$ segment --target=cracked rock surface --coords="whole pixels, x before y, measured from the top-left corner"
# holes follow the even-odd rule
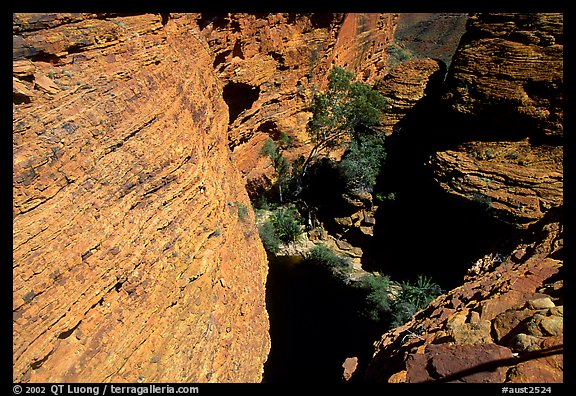
[[[252,210],[239,217],[238,205],[251,208],[242,180],[230,157],[227,138],[228,110],[222,98],[222,87],[212,68],[212,56],[191,15],[164,16],[156,14],[121,16],[110,14],[14,14],[14,69],[13,182],[13,381],[23,382],[259,382],[270,346],[268,317],[265,308],[266,255],[258,237]]]

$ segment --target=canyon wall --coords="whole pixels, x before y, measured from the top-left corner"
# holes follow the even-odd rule
[[[199,32],[195,15],[13,14],[13,381],[20,382],[260,382],[270,346],[268,317],[265,307],[266,256],[258,235],[251,206],[241,178],[230,155],[227,137],[229,110],[222,97],[223,87],[213,68],[213,51]]]
[[[444,102],[451,111],[453,141],[459,143],[437,153],[432,163],[437,181],[447,192],[484,204],[491,215],[524,229],[535,223],[551,210],[556,210],[563,205],[563,106],[563,20],[561,14],[482,14],[472,16],[468,23],[467,31],[456,54],[446,82],[447,90],[443,97]]]
[[[364,81],[372,82],[386,67],[387,56],[385,49],[392,40],[398,16],[394,14],[357,13],[345,14],[320,13],[315,14],[201,14],[197,23],[214,53],[214,67],[224,86],[224,97],[230,109],[229,139],[234,158],[246,182],[249,193],[256,193],[268,188],[273,181],[273,172],[268,160],[260,155],[260,150],[267,137],[277,140],[284,132],[292,139],[292,145],[284,154],[290,161],[309,152],[306,124],[311,116],[309,109],[315,91],[325,89],[328,73],[332,64],[347,68]]]
[[[99,381],[259,382],[270,345],[264,300],[267,266],[244,185],[251,191],[271,183],[270,167],[259,151],[264,140],[286,131],[294,142],[285,155],[291,160],[306,152],[306,124],[311,114],[306,110],[316,90],[324,88],[332,63],[348,68],[365,81],[372,81],[386,66],[385,48],[393,38],[397,14],[169,14],[57,13],[53,14],[13,14],[13,336],[13,376],[15,381]]]
[[[435,117],[410,126],[422,129],[421,134],[431,134],[426,125],[438,124],[438,149],[427,164],[436,183],[448,194],[456,196],[516,229],[515,245],[506,250],[489,252],[470,267],[462,285],[441,295],[404,325],[385,333],[375,344],[374,355],[367,368],[356,378],[369,382],[563,382],[563,149],[562,145],[563,59],[562,14],[478,14],[471,16],[448,73]]]

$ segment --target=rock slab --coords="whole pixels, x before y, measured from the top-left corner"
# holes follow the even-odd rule
[[[222,85],[213,70],[211,49],[199,32],[193,15],[37,14],[14,14],[14,77],[27,89],[14,94],[13,158],[13,382],[260,382],[270,346],[265,298],[267,262],[244,185],[230,155],[227,136],[228,109],[222,98]],[[241,217],[237,206],[249,208]]]

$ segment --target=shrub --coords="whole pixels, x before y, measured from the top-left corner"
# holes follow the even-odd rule
[[[401,325],[408,321],[414,313],[424,308],[435,298],[442,292],[440,286],[432,281],[432,279],[423,275],[418,275],[416,282],[401,282],[401,291],[394,302],[393,309],[391,326],[396,327]]]
[[[410,60],[414,58],[414,54],[409,50],[403,47],[398,44],[392,44],[387,47],[387,51],[390,56],[389,62],[389,66],[392,67],[399,63],[404,62]]]
[[[323,244],[319,244],[310,249],[306,257],[307,261],[315,265],[326,267],[332,270],[339,269],[347,269],[351,267],[349,260],[340,256],[335,253],[329,248]]]
[[[395,192],[391,192],[387,194],[381,192],[375,194],[375,198],[377,201],[382,203],[395,201],[396,197],[396,193]]]
[[[419,310],[425,307],[437,296],[442,292],[439,285],[433,282],[432,279],[423,275],[418,275],[417,279],[415,283],[405,282],[401,283],[402,289],[400,295],[400,300],[408,302],[412,304]]]
[[[473,193],[472,196],[472,200],[477,203],[487,211],[492,208],[492,201],[490,197],[480,193]]]
[[[274,210],[278,205],[278,204],[272,200],[269,199],[266,194],[262,194],[252,199],[252,205],[254,209],[259,210],[265,210],[263,211]]]
[[[346,186],[349,190],[364,191],[371,192],[375,184],[386,156],[384,145],[384,138],[377,136],[362,136],[352,141],[339,165],[340,173],[344,180]]]
[[[390,325],[392,329],[393,328],[400,326],[407,322],[417,310],[415,306],[409,302],[403,301],[399,301],[395,303],[392,312],[392,320]]]
[[[243,204],[239,202],[236,202],[236,204],[238,216],[240,220],[244,220],[246,217],[248,213],[248,208]]]
[[[273,224],[269,221],[259,227],[259,232],[260,238],[266,251],[273,253],[277,253],[281,242],[277,236]]]
[[[287,243],[296,241],[302,232],[302,227],[298,213],[293,209],[279,209],[272,213],[271,222],[275,231],[276,236],[283,242]]]
[[[388,276],[379,276],[371,274],[367,274],[361,280],[361,286],[366,290],[367,294],[365,299],[366,305],[364,309],[364,312],[367,317],[377,322],[382,322],[387,315],[391,310],[391,303],[389,295],[392,282]]]
[[[350,260],[335,253],[329,248],[322,244],[320,244],[313,247],[307,254],[306,261],[311,264],[328,271],[331,276],[345,284],[349,284],[349,278],[348,274],[351,268]]]

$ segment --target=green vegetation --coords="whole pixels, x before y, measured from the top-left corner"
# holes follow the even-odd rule
[[[418,275],[417,279],[415,283],[405,282],[401,283],[402,290],[398,298],[415,306],[418,310],[427,306],[435,297],[441,293],[440,287],[429,278],[424,275]]]
[[[381,114],[386,104],[384,96],[367,84],[357,81],[352,83],[353,73],[335,65],[331,70],[328,80],[328,91],[315,94],[311,108],[313,115],[308,124],[308,131],[313,147],[310,152],[302,167],[302,176],[304,176],[309,166],[319,159],[321,155],[340,146],[352,138],[357,138],[361,135],[373,132],[373,127],[379,123]]]
[[[317,267],[328,271],[331,276],[346,284],[350,283],[348,273],[351,271],[352,265],[349,258],[342,257],[333,252],[330,248],[322,244],[318,244],[311,249],[307,254],[306,258],[306,262]]]
[[[280,245],[281,241],[276,234],[275,229],[272,223],[269,221],[259,227],[259,235],[265,250],[269,252],[274,254],[278,252]]]
[[[518,153],[516,152],[510,152],[505,155],[505,158],[509,159],[514,160],[518,159]]]
[[[472,195],[472,200],[477,203],[487,211],[492,208],[492,199],[488,196],[485,195],[481,193],[474,192]]]
[[[393,307],[390,300],[390,294],[392,283],[389,277],[370,274],[364,276],[361,280],[361,287],[365,289],[367,293],[365,301],[366,305],[364,309],[364,314],[372,320],[378,322],[383,322]]]
[[[299,214],[295,209],[289,208],[280,208],[273,211],[269,220],[259,227],[259,234],[264,247],[268,252],[277,253],[281,243],[288,243],[297,241],[302,233],[302,221]]]
[[[279,138],[268,138],[259,153],[269,159],[277,178],[276,187],[278,192],[264,194],[254,200],[254,206],[270,212],[270,218],[258,228],[264,248],[270,253],[277,254],[282,245],[297,241],[303,232],[303,222],[297,210],[281,204],[285,201],[297,202],[310,227],[317,225],[312,221],[320,205],[330,199],[333,191],[341,192],[343,186],[347,192],[373,192],[387,156],[384,136],[376,130],[386,106],[386,98],[371,86],[355,80],[353,73],[340,67],[333,67],[328,78],[327,91],[315,94],[311,106],[312,116],[307,125],[307,130],[312,148],[308,154],[291,163],[284,157],[284,152],[290,143],[287,134],[281,134]],[[353,284],[355,296],[360,295],[363,301],[360,311],[373,322],[389,327],[402,325],[416,312],[424,307],[440,293],[440,288],[427,276],[420,276],[413,282],[394,283],[389,276],[369,274],[356,282],[350,275],[353,269],[351,260],[337,254],[325,245],[320,244],[310,249],[305,258],[306,263],[327,272],[334,278],[346,285]],[[388,49],[398,60],[403,61],[411,58],[410,52],[392,44]],[[394,201],[395,193],[384,190],[375,195],[375,199],[381,202]],[[337,148],[346,148],[339,164],[327,159],[328,155]],[[309,198],[318,191],[323,201],[319,203]],[[320,188],[311,182],[314,177],[318,178]],[[308,183],[304,194],[300,195],[304,183]],[[243,217],[237,204],[239,217]],[[258,211],[260,217],[264,212]]]
[[[267,156],[271,161],[278,179],[277,184],[279,192],[279,201],[283,203],[283,189],[285,189],[290,179],[290,165],[281,152],[289,145],[289,136],[285,133],[281,133],[279,142],[277,143],[270,138],[266,140],[260,152],[262,156]]]
[[[419,275],[415,283],[405,282],[400,283],[401,288],[400,292],[397,296],[393,306],[391,327],[396,327],[406,322],[417,311],[424,308],[435,298],[442,292],[438,284],[434,283],[432,279],[423,275]]]
[[[248,208],[243,204],[239,202],[236,202],[237,211],[239,219],[242,220],[246,219],[246,217],[248,213]]]
[[[396,198],[396,194],[395,192],[391,192],[387,194],[381,193],[377,193],[375,194],[375,198],[378,202],[382,202],[381,203],[394,201]]]
[[[404,282],[398,283],[391,281],[388,276],[383,276],[370,274],[363,277],[360,285],[366,292],[364,313],[367,317],[376,322],[387,323],[390,328],[394,328],[403,324],[410,319],[413,314],[424,308],[436,297],[441,293],[441,288],[428,277],[421,275],[418,276],[415,282]]]
[[[409,60],[414,59],[414,54],[409,50],[397,43],[391,44],[387,47],[387,51],[389,55],[389,67],[391,68],[402,62],[408,61]]]
[[[302,232],[302,226],[300,217],[297,211],[293,209],[286,209],[282,208],[273,212],[271,219],[276,234],[281,241],[287,243],[296,241]]]
[[[340,256],[335,253],[328,247],[323,244],[319,244],[310,249],[307,256],[307,261],[315,265],[322,266],[334,271],[347,271],[351,269],[351,264],[350,259]]]
[[[340,173],[344,180],[347,189],[354,191],[365,191],[372,192],[381,168],[386,157],[383,137],[376,135],[359,136],[358,138],[352,141],[339,165]]]
[[[248,214],[248,210],[247,206],[237,201],[230,201],[229,203],[228,201],[228,206],[232,207],[236,207],[238,216],[240,220],[245,220]]]

